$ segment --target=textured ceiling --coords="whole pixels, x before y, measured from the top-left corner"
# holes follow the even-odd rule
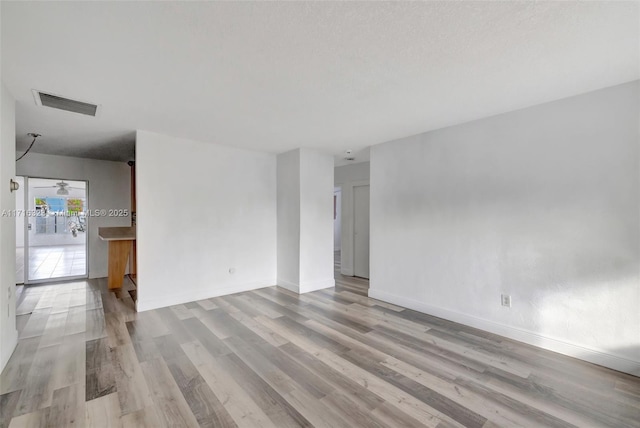
[[[277,153],[298,147],[315,147],[342,158],[349,147],[356,153],[370,145],[640,78],[638,2],[244,2],[240,3],[184,2],[2,2],[2,78],[17,100],[17,130],[20,149],[30,142],[25,133],[35,131],[44,134],[35,151],[122,160],[132,158],[133,129],[144,129],[171,135]],[[91,118],[36,106],[30,90],[35,89],[103,105],[99,118]]]

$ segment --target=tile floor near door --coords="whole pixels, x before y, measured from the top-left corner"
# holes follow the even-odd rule
[[[86,275],[86,245],[60,245],[58,246],[35,246],[29,248],[29,280],[42,280]],[[16,278],[24,278],[24,248],[16,248]]]
[[[106,289],[106,278],[26,288],[18,306],[19,343],[0,378],[0,427],[274,427],[478,427],[640,427],[640,379],[448,321],[378,301],[350,291],[325,290],[299,295],[276,287],[272,287],[136,313],[129,293],[112,293]]]

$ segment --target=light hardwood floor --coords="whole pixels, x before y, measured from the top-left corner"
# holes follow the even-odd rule
[[[364,296],[368,296],[369,283],[368,279],[357,277],[342,275],[340,270],[341,264],[340,251],[334,251],[334,274],[336,291],[347,291]]]
[[[0,379],[0,426],[209,427],[275,427],[306,426],[329,427],[468,427],[523,426],[640,427],[640,379],[372,299],[342,288],[299,295],[274,287],[135,314],[129,293],[114,294],[106,290],[106,279],[25,288],[18,312],[19,344]]]

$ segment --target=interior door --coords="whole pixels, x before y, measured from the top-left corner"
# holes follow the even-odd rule
[[[363,185],[353,187],[354,197],[354,275],[360,277],[369,278],[369,211],[370,189],[369,185]]]

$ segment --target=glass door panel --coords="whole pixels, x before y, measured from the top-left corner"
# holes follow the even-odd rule
[[[27,283],[52,281],[62,279],[87,277],[87,224],[86,220],[87,204],[87,182],[56,179],[28,178],[26,182],[27,196],[27,244],[25,252]]]

